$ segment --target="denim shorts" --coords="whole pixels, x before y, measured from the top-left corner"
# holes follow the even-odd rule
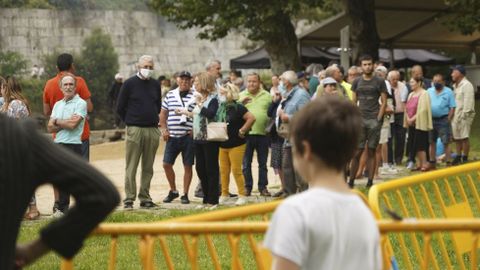
[[[194,163],[194,147],[193,138],[189,135],[181,137],[169,137],[165,147],[163,162],[167,164],[173,165],[178,155],[182,153],[183,164],[191,167]]]
[[[437,138],[440,138],[443,144],[447,144],[450,142],[451,136],[451,128],[450,124],[448,120],[448,116],[444,116],[444,117],[437,118],[433,118],[433,130],[429,132],[429,142],[432,143],[437,141]]]

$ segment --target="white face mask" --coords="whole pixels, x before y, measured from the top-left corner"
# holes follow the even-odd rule
[[[152,70],[148,69],[141,68],[139,72],[140,72],[141,76],[147,79],[151,79],[150,78],[152,75]]]
[[[218,100],[221,104],[222,103],[226,102],[226,96],[224,95],[218,95]]]

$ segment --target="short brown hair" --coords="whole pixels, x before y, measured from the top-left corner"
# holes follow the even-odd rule
[[[360,112],[356,106],[349,101],[335,96],[324,96],[309,103],[294,116],[290,127],[293,145],[298,153],[302,154],[305,151],[302,143],[304,140],[310,144],[313,154],[317,156],[325,165],[338,171],[342,171],[351,159],[358,145],[359,134],[361,131],[361,117]]]

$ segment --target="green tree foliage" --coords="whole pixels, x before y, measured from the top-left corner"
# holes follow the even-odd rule
[[[460,32],[465,35],[470,35],[476,31],[480,31],[480,2],[477,0],[445,0],[445,3],[449,6],[448,19],[447,24],[452,30]]]
[[[108,105],[107,99],[109,88],[113,80],[114,76],[118,71],[119,67],[118,56],[114,49],[110,36],[98,28],[93,30],[89,36],[85,38],[82,44],[82,49],[80,54],[69,52],[73,55],[74,61],[75,74],[83,77],[86,81],[92,96],[91,98],[94,105],[94,111],[90,116],[90,121],[93,128],[103,128],[110,127],[105,124],[112,116],[112,112]],[[56,61],[59,54],[64,52],[55,51],[51,54],[43,56],[43,64],[46,76],[50,78],[57,74]]]
[[[114,49],[110,36],[102,31],[102,30],[98,28],[93,30],[91,34],[83,42],[82,47],[81,56],[74,59],[75,66],[78,74],[84,77],[92,94],[92,102],[94,103],[95,109],[94,117],[98,116],[107,117],[111,117],[111,111],[108,107],[107,97],[109,89],[115,75],[118,71],[119,67],[118,56]]]
[[[10,76],[17,75],[23,73],[26,69],[28,61],[19,53],[10,51],[2,52],[0,50],[0,74],[3,76]]]
[[[326,1],[322,0],[244,0],[240,1],[234,0],[213,0],[209,1],[185,0],[152,0],[152,7],[157,10],[169,20],[175,23],[182,29],[197,27],[201,28],[198,38],[216,40],[224,37],[233,30],[241,30],[251,41],[262,41],[271,58],[273,72],[280,72],[287,69],[298,69],[300,65],[297,49],[297,38],[292,20],[307,9],[315,9],[322,6]]]

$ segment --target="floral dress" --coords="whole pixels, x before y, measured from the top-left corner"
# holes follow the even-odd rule
[[[29,113],[28,109],[26,105],[23,101],[18,100],[15,100],[11,101],[8,107],[9,108],[4,109],[7,116],[16,119],[23,119],[28,117]]]

